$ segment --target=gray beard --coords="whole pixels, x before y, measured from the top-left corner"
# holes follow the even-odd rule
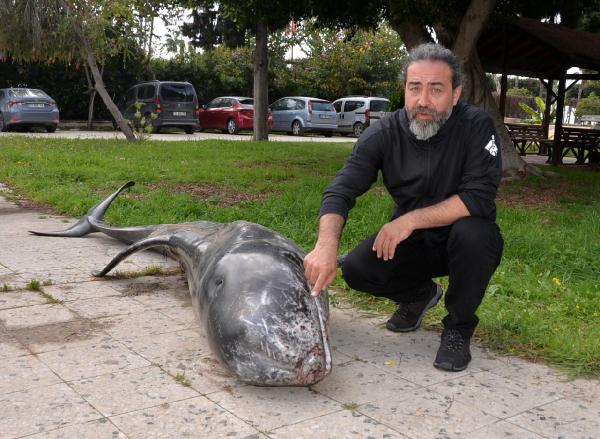
[[[418,140],[428,140],[436,134],[448,119],[452,112],[453,107],[451,107],[445,112],[439,112],[426,108],[418,108],[413,111],[407,109],[407,114],[409,121],[409,128]],[[432,120],[427,121],[423,121],[416,119],[416,112],[425,112],[432,115]]]

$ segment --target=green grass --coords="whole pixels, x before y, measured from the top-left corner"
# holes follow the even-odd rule
[[[172,223],[199,220],[223,222],[242,219],[263,224],[292,239],[305,249],[311,249],[316,237],[317,215],[322,192],[351,150],[351,143],[207,141],[197,142],[145,142],[134,144],[111,140],[88,140],[34,139],[14,136],[0,138],[0,181],[10,186],[16,194],[69,216],[78,217],[128,179],[135,180],[137,184],[117,199],[108,211],[106,221],[121,225]],[[592,169],[552,168],[560,176],[542,178],[532,177],[502,186],[497,218],[505,238],[505,253],[478,314],[481,320],[476,335],[483,343],[499,351],[541,360],[563,367],[574,375],[587,374],[600,376],[600,192],[600,173]],[[378,187],[361,198],[350,216],[341,245],[341,252],[347,251],[386,222],[392,207],[389,197]],[[348,302],[370,313],[390,313],[394,306],[390,302],[348,290],[338,277],[332,302]],[[444,307],[439,305],[426,316],[425,326],[439,329]]]

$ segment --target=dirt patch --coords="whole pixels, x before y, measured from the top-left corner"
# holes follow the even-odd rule
[[[73,342],[106,336],[102,331],[112,325],[100,322],[88,320],[78,320],[68,322],[47,325],[34,327],[28,327],[10,331],[10,334],[26,346],[37,345],[53,345],[57,346],[66,345]]]
[[[224,207],[246,203],[266,200],[270,198],[271,192],[255,193],[240,191],[235,191],[231,189],[216,185],[203,184],[199,183],[187,183],[173,186],[170,188],[171,192],[185,193],[196,199],[209,201],[218,205]],[[147,185],[153,188],[159,187],[156,185]]]
[[[132,297],[138,296],[143,294],[147,294],[155,292],[159,290],[166,290],[167,286],[158,282],[154,283],[131,283],[124,289],[120,292],[123,296]]]
[[[559,207],[561,198],[572,197],[576,197],[576,193],[564,182],[558,182],[554,185],[545,185],[542,187],[535,187],[509,184],[500,188],[497,198],[498,203],[511,207],[533,209],[547,207]]]

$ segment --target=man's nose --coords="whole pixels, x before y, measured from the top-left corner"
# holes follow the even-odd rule
[[[430,93],[425,89],[423,90],[422,90],[418,97],[417,104],[420,106],[425,107],[429,107],[431,103],[430,97]]]

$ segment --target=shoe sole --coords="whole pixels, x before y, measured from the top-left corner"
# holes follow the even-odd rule
[[[401,333],[414,331],[419,328],[426,312],[437,304],[443,295],[443,291],[442,287],[438,285],[436,288],[436,294],[429,302],[419,318],[417,322],[413,327],[407,328],[398,328],[392,325],[388,322],[386,322],[386,328],[393,332],[399,332]]]
[[[469,363],[463,366],[459,367],[455,367],[454,365],[447,363],[440,363],[434,362],[433,364],[435,368],[445,371],[453,372],[457,372],[465,370],[468,366]]]

